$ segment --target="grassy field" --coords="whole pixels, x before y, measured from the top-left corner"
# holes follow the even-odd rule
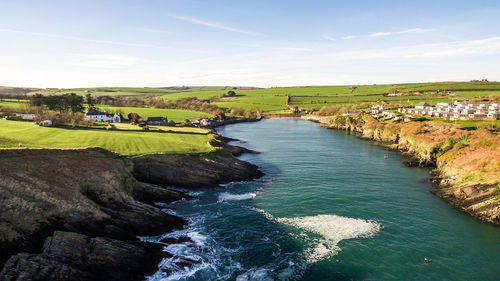
[[[167,117],[168,120],[172,120],[176,122],[181,122],[187,119],[191,120],[195,120],[202,116],[205,117],[210,115],[207,113],[187,110],[167,109],[150,108],[140,107],[125,107],[103,106],[99,106],[99,110],[105,110],[108,112],[120,112],[127,118],[128,113],[135,113],[139,114],[142,118],[147,119],[147,117]]]
[[[493,121],[483,120],[446,120],[441,118],[433,117],[425,117],[428,119],[435,122],[443,123],[454,124],[458,125],[463,128],[486,128],[491,127],[500,128],[500,120]]]
[[[71,92],[82,94],[138,97],[155,96],[170,100],[191,97],[207,100],[214,96],[220,99],[213,103],[222,108],[242,107],[247,110],[255,110],[259,108],[266,114],[290,114],[289,107],[296,106],[301,108],[318,110],[325,106],[352,104],[367,106],[376,103],[386,102],[411,106],[423,101],[433,104],[440,102],[452,102],[458,99],[483,98],[494,95],[497,99],[500,94],[500,82],[445,82],[437,83],[389,84],[385,85],[288,87],[244,90],[237,88],[223,86],[201,87],[132,88],[107,87],[101,88],[57,89],[34,89],[29,93],[60,94]],[[149,132],[143,131],[137,126],[126,124],[113,124],[119,130],[85,129],[41,128],[29,122],[8,121],[3,119],[0,122],[0,148],[15,148],[22,141],[26,147],[41,148],[70,148],[101,147],[125,155],[138,155],[156,153],[193,153],[208,152],[214,149],[207,144],[211,137],[203,129],[151,126]],[[193,120],[210,114],[195,111],[138,107],[101,106],[99,108],[108,112],[120,112],[126,116],[128,113],[135,112],[145,119],[149,117],[165,117],[176,122],[181,122],[187,119]],[[431,118],[435,121],[446,123],[455,123],[463,127],[485,127],[491,125],[491,121],[449,121],[437,118]],[[0,100],[0,106],[19,108],[27,104],[14,99]],[[237,96],[221,98],[228,90],[236,90]],[[5,93],[12,91],[24,92],[19,89],[0,87],[0,92]],[[386,96],[393,92],[411,93],[411,95],[399,96]],[[495,121],[492,125],[499,126],[499,121]]]
[[[245,90],[226,86],[143,88],[127,88],[115,87],[93,88],[63,89],[34,89],[30,94],[38,93],[49,94],[61,94],[71,92],[83,95],[87,93],[98,96],[100,95],[136,97],[155,96],[170,100],[191,97],[207,100],[213,97],[220,97],[228,91],[234,89],[237,93],[237,97],[225,98],[213,104],[223,108],[242,107],[247,110],[259,108],[265,112],[285,110],[290,106],[297,106],[301,108],[319,110],[324,106],[350,104],[369,104],[381,102],[396,103],[406,105],[413,105],[422,101],[434,104],[438,102],[451,102],[456,99],[477,98],[500,94],[500,82],[440,82],[438,83],[385,84],[385,85],[333,86],[286,87],[265,89],[261,88]],[[157,116],[163,116],[161,111],[154,112],[150,109],[140,109],[144,117]],[[386,96],[390,92],[419,93],[409,96]],[[170,118],[178,121],[185,118],[191,119],[198,116],[178,117],[174,112]],[[451,93],[432,93],[438,91],[451,91]],[[132,111],[127,108],[123,108],[127,113]],[[289,105],[285,104],[289,96]],[[3,90],[8,91],[8,87]]]
[[[0,93],[17,94],[21,94],[25,92],[29,95],[37,94],[38,93],[46,95],[54,94],[75,93],[81,95],[85,95],[89,93],[95,96],[102,96],[106,95],[111,96],[127,96],[134,97],[157,96],[182,92],[220,91],[236,90],[240,89],[239,87],[225,86],[190,86],[154,88],[144,87],[145,88],[122,87],[110,87],[88,88],[72,88],[68,89],[48,88],[44,89],[28,88],[4,87],[0,86]]]
[[[11,100],[0,100],[0,107],[7,107],[16,108],[20,108],[24,106],[28,105],[28,103],[23,101]]]
[[[211,140],[211,136],[196,128],[182,128],[181,130],[172,132],[156,132],[107,130],[97,129],[72,129],[40,127],[31,122],[9,121],[0,118],[0,148],[14,148],[18,147],[18,143],[22,142],[24,147],[31,148],[74,148],[101,147],[119,154],[129,156],[133,156],[158,153],[203,153],[215,150],[207,144]],[[174,128],[166,127],[166,130],[175,130]]]
[[[143,107],[118,107],[112,106],[98,105],[99,110],[105,110],[111,113],[119,112],[123,114],[127,118],[128,113],[138,113],[142,118],[147,119],[147,117],[166,117],[170,120],[177,122],[183,122],[185,119],[194,120],[198,119],[198,117],[209,117],[210,114],[203,112],[187,110],[168,109],[164,109]],[[19,101],[15,100],[9,101],[2,100],[0,103],[0,107],[21,108],[28,105],[28,103],[24,101]]]
[[[235,107],[242,107],[248,110],[258,107],[266,113],[272,111],[287,109],[286,100],[289,95],[289,105],[307,109],[319,110],[324,106],[335,105],[373,103],[381,102],[396,103],[410,106],[423,101],[433,104],[440,102],[451,102],[457,99],[476,98],[500,94],[500,83],[494,82],[449,82],[443,83],[400,84],[382,85],[340,86],[283,87],[279,88],[244,90],[237,90],[237,97],[226,98],[214,103],[220,107],[228,108]],[[198,91],[182,92],[163,95],[163,98],[172,100],[189,97],[196,97],[200,99],[208,99],[215,96],[220,97],[228,91],[222,90],[213,91]],[[392,92],[419,92],[415,95],[403,96],[386,96]],[[445,91],[452,91],[452,94],[431,93],[438,90]]]

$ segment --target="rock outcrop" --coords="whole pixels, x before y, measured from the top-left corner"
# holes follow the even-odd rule
[[[40,254],[30,254],[24,253],[18,254],[9,259],[0,273],[0,281],[8,281],[23,280],[40,281],[79,280],[83,281],[100,280],[144,280],[144,276],[154,273],[160,260],[168,254],[163,252],[163,245],[139,242],[125,242],[102,237],[90,238],[82,234],[67,232],[55,232],[53,236],[46,239]]]
[[[155,155],[132,159],[121,157],[102,149],[67,150],[47,149],[25,150],[0,150],[0,260],[0,280],[139,280],[157,269],[158,262],[169,253],[163,253],[163,243],[179,243],[183,241],[163,241],[159,244],[141,243],[136,236],[151,236],[163,234],[182,227],[186,224],[186,220],[163,212],[155,203],[168,203],[178,200],[194,198],[184,193],[164,188],[153,184],[198,187],[214,186],[233,181],[251,180],[263,175],[255,165],[237,159],[232,156],[251,151],[222,142],[217,152],[206,155]],[[195,262],[183,257],[175,257],[181,267]]]
[[[169,202],[189,196],[163,190],[159,187],[145,186],[135,180],[131,172],[131,162],[101,149],[72,150],[41,150],[0,150],[0,204],[2,208],[0,214],[0,267],[12,255],[21,252],[38,252],[45,239],[57,230],[75,232],[92,237],[105,237],[118,240],[137,240],[137,235],[159,235],[177,228],[181,228],[188,222],[184,219],[170,215],[147,203],[158,202]]]
[[[261,177],[263,174],[255,165],[240,160],[227,153],[220,151],[221,152],[204,155],[156,155],[146,156],[134,159],[134,176],[141,181],[155,184],[179,186],[194,188],[213,187],[234,181],[246,181]]]

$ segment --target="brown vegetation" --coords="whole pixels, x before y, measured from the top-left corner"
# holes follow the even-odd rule
[[[439,185],[433,192],[469,213],[489,222],[500,224],[500,202],[497,198],[500,194],[500,138],[486,130],[466,131],[455,125],[431,122],[383,123],[379,122],[367,114],[363,114],[354,117],[338,115],[330,118],[330,126],[334,128],[360,132],[364,138],[382,141],[395,142],[394,147],[402,151],[411,158],[407,160],[407,164],[436,167],[433,171],[434,181]]]

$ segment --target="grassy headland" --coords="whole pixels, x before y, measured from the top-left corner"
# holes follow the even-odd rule
[[[63,128],[41,127],[31,122],[11,121],[0,119],[0,148],[14,148],[18,147],[19,142],[23,142],[23,147],[30,148],[55,148],[59,149],[97,147],[104,148],[108,150],[123,155],[132,156],[159,153],[201,153],[210,152],[214,150],[208,143],[213,137],[206,130],[201,130],[197,128],[186,128],[162,127],[166,130],[162,132],[156,131],[152,131],[148,132],[142,131],[136,126],[136,130],[118,127],[119,130],[91,129],[77,129]]]

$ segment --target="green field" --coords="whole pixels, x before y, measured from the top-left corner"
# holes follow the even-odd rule
[[[49,88],[44,89],[26,88],[4,87],[0,86],[0,93],[15,94],[23,94],[18,90],[24,90],[28,92],[27,95],[32,95],[37,93],[47,95],[54,94],[75,93],[81,95],[85,95],[89,93],[95,96],[124,96],[135,97],[158,96],[183,92],[219,91],[238,90],[240,87],[224,86],[191,86],[154,88],[146,87],[141,88],[123,87],[110,87],[88,88],[71,88],[67,89]]]
[[[242,107],[248,111],[259,107],[264,113],[286,109],[290,106],[296,106],[301,108],[318,110],[325,106],[351,104],[370,104],[383,102],[410,105],[423,101],[433,104],[440,102],[451,102],[456,99],[471,98],[479,98],[487,96],[500,94],[500,82],[441,82],[435,83],[386,84],[382,85],[367,85],[353,86],[349,85],[337,86],[324,86],[263,88],[243,90],[236,86],[237,96],[223,99],[213,103],[222,108]],[[108,87],[102,88],[54,89],[34,89],[30,94],[38,93],[49,94],[60,94],[72,92],[83,95],[87,93],[97,96],[101,95],[139,97],[153,96],[171,100],[190,97],[196,97],[203,100],[207,100],[213,97],[220,97],[234,88],[226,86],[198,86],[194,87],[137,88]],[[166,116],[178,122],[186,118],[191,119],[198,117],[198,113],[186,112],[186,117],[175,112],[170,113],[155,109],[147,108],[133,109],[123,107],[122,110],[126,113],[138,111],[142,117],[161,116]],[[386,96],[392,92],[418,93],[417,95],[403,96]],[[437,90],[450,91],[453,93],[432,93]],[[291,97],[288,106],[286,104],[287,96]],[[6,92],[11,88],[0,88]],[[17,106],[16,102],[9,105]],[[109,107],[110,111],[115,108]]]
[[[9,121],[0,118],[0,148],[14,148],[18,147],[19,142],[23,142],[23,147],[32,148],[76,148],[99,147],[118,153],[122,155],[133,156],[158,153],[201,153],[210,152],[214,150],[208,143],[212,137],[208,134],[196,128],[183,128],[178,131],[164,133],[160,132],[126,131],[112,130],[108,131],[101,129],[71,129],[40,127],[31,122]],[[167,126],[165,129],[172,130],[176,129]]]
[[[27,102],[14,100],[0,100],[0,107],[7,107],[16,108],[20,108],[24,106],[27,106],[28,104]]]
[[[195,120],[202,116],[206,117],[210,115],[207,113],[187,110],[169,109],[148,108],[142,107],[125,107],[103,106],[97,106],[101,110],[105,110],[108,112],[120,112],[127,118],[128,113],[136,113],[140,115],[143,119],[147,119],[147,117],[166,117],[170,120],[177,122],[182,122],[186,119]]]
[[[322,86],[300,87],[289,87],[247,90],[237,90],[237,97],[224,98],[220,101],[213,103],[222,108],[242,107],[248,110],[258,107],[266,113],[272,111],[287,109],[286,96],[290,97],[289,105],[307,109],[319,110],[324,106],[352,104],[375,103],[384,102],[401,104],[410,106],[423,101],[433,104],[440,102],[451,102],[456,99],[469,98],[476,98],[500,94],[500,82],[447,82],[441,83],[401,84],[348,86]],[[200,99],[208,99],[215,96],[220,97],[228,91],[222,90],[214,91],[196,91],[182,92],[163,95],[163,98],[172,100],[189,97],[196,97]],[[420,92],[416,95],[402,96],[386,96],[389,92]],[[436,93],[431,93],[438,90],[445,91],[452,91],[452,94]]]
[[[428,119],[435,122],[454,124],[455,124],[463,128],[487,128],[489,127],[500,128],[500,120],[493,121],[483,120],[447,120],[442,118],[432,117],[425,117]]]
[[[500,94],[500,82],[447,82],[441,83],[399,84],[383,85],[291,87],[246,90],[236,89],[237,96],[221,98],[233,87],[179,87],[157,88],[109,88],[51,89],[34,89],[30,94],[38,92],[45,94],[61,94],[71,92],[82,94],[140,97],[152,96],[170,100],[191,97],[207,100],[213,97],[220,98],[214,104],[222,108],[242,107],[247,110],[255,110],[259,108],[266,114],[290,114],[289,107],[296,106],[301,108],[318,110],[325,106],[355,104],[366,107],[372,104],[384,102],[411,106],[423,101],[433,104],[440,102],[452,102],[458,99],[465,99],[495,97],[498,101]],[[9,121],[2,119],[0,123],[0,148],[16,148],[21,141],[25,147],[38,148],[70,148],[101,147],[123,155],[139,155],[155,153],[195,153],[208,152],[214,149],[207,144],[211,137],[205,129],[191,128],[150,126],[150,131],[144,131],[138,126],[127,124],[113,124],[114,130],[107,131],[102,128],[84,129],[46,128],[39,127],[30,122]],[[145,119],[149,117],[165,117],[176,122],[181,122],[187,119],[193,120],[210,114],[196,111],[139,107],[121,107],[98,105],[99,109],[109,112],[120,112],[126,116],[133,111]],[[438,118],[431,118],[435,121],[456,124],[465,127],[476,127],[499,126],[499,122],[479,121],[449,121]],[[0,106],[19,108],[27,103],[14,99],[0,99]],[[22,90],[11,88],[0,87],[0,92],[5,93]],[[412,93],[404,96],[386,96],[393,92]]]

